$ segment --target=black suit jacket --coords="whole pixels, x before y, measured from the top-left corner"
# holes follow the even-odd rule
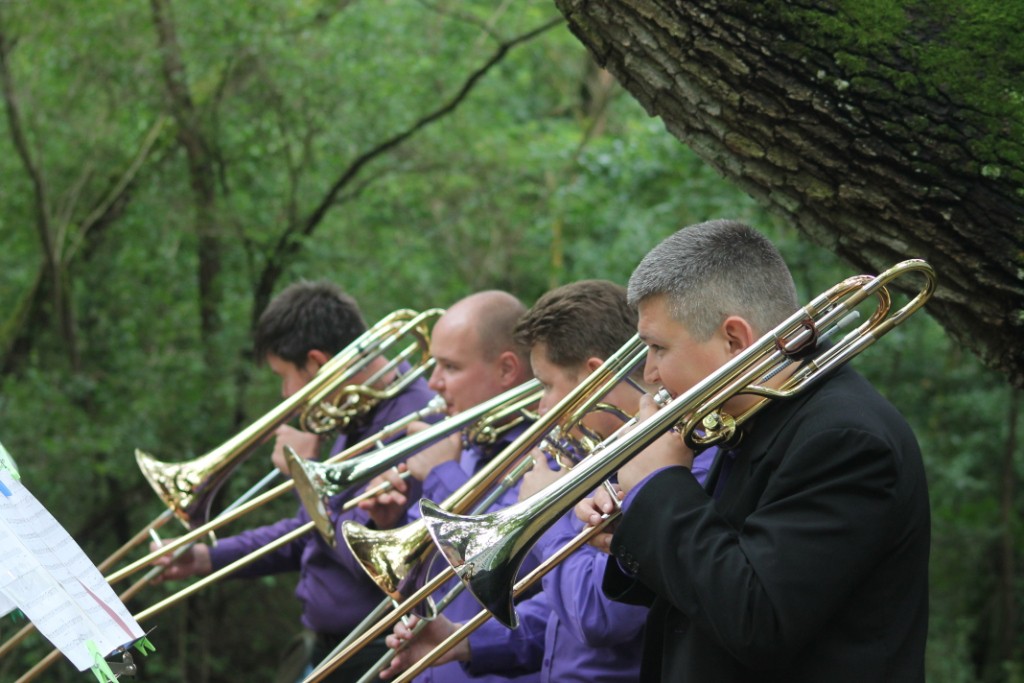
[[[930,524],[925,476],[917,442],[903,417],[854,371],[845,366],[797,397],[770,405],[750,421],[719,499],[713,501],[684,468],[673,468],[654,475],[632,500],[614,536],[612,550],[620,562],[609,562],[603,587],[612,598],[652,606],[646,629],[642,680],[692,683],[746,681],[907,683],[924,680],[923,665],[927,623],[927,582]]]

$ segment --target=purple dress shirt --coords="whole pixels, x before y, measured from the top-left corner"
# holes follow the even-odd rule
[[[582,683],[625,683],[639,680],[643,632],[648,608],[613,601],[606,597],[601,588],[605,568],[610,556],[586,544],[551,571],[542,579],[543,591],[515,606],[521,626],[513,632],[494,620],[488,621],[469,637],[472,660],[466,667],[473,673],[539,668],[541,683],[577,682]],[[578,534],[584,525],[570,513],[558,520],[538,542],[537,549],[543,557],[549,557]],[[711,448],[695,457],[691,470],[698,482],[704,484],[716,449]]]
[[[438,502],[442,502],[471,477],[491,457],[513,441],[526,427],[522,425],[505,433],[500,443],[485,450],[472,446],[463,450],[458,461],[445,462],[432,469],[423,483],[423,498]],[[466,672],[458,661],[430,668],[414,679],[414,683],[479,683],[538,682],[539,678],[535,668],[522,670],[504,669],[501,675],[472,675]],[[444,615],[454,622],[461,623],[470,619],[483,609],[471,594],[465,590],[444,610]],[[488,510],[504,508],[517,502],[519,485],[515,484]],[[525,560],[522,574],[529,571],[539,563],[539,558],[534,552]],[[435,601],[445,595],[459,581],[455,578],[434,594]],[[417,504],[409,509],[409,519],[418,519],[421,515]],[[434,562],[435,567],[444,561],[439,559]]]
[[[316,531],[312,531],[232,574],[238,577],[256,577],[289,571],[300,571],[295,593],[302,604],[301,622],[304,626],[319,633],[334,636],[346,636],[383,598],[383,594],[353,557],[343,541],[335,549],[330,548]],[[379,404],[366,423],[339,437],[332,448],[332,454],[342,451],[348,442],[356,443],[378,432],[384,427],[427,405],[434,395],[423,379],[418,379],[399,395]],[[300,506],[297,516],[220,540],[210,551],[213,570],[224,566],[310,521],[307,511]],[[329,502],[338,531],[343,520],[352,519],[363,524],[369,523],[369,514],[357,508],[341,514],[336,512],[348,497],[347,492],[333,497]]]

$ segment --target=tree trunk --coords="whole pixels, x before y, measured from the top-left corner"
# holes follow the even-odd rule
[[[668,130],[762,204],[780,214],[813,241],[834,251],[859,270],[875,273],[906,257],[925,257],[939,273],[940,286],[928,308],[949,334],[1020,388],[1024,382],[1024,242],[1024,140],[1017,74],[1024,59],[1015,48],[1019,23],[1009,17],[986,18],[985,30],[1000,32],[998,40],[969,35],[955,17],[893,9],[891,16],[870,16],[884,11],[875,4],[802,3],[629,0],[611,3],[582,0],[554,0],[578,38],[650,113],[663,119]]]
[[[215,338],[221,328],[220,309],[223,298],[223,289],[220,278],[222,243],[216,220],[217,191],[214,157],[204,132],[190,93],[170,6],[168,0],[150,0],[152,9],[169,103],[178,128],[178,139],[187,155],[190,182],[195,204],[195,225],[197,240],[198,283],[200,318],[200,330],[208,368],[213,373],[218,372],[220,364],[216,355]]]
[[[1004,451],[1001,484],[1001,533],[998,590],[998,605],[996,642],[998,649],[998,663],[1000,667],[1006,662],[1015,661],[1017,652],[1017,638],[1018,628],[1016,584],[1016,537],[1017,533],[1016,494],[1016,460],[1018,453],[1017,426],[1019,415],[1020,390],[1011,388],[1009,392],[1008,411],[1008,433]]]
[[[53,222],[50,213],[47,184],[32,151],[23,127],[19,101],[15,91],[14,81],[8,63],[8,56],[12,48],[7,39],[4,24],[0,17],[0,90],[7,115],[11,138],[32,185],[36,225],[44,258],[43,267],[43,278],[49,285],[48,290],[52,298],[53,315],[57,322],[65,344],[71,368],[76,371],[80,369],[81,361],[68,279],[62,256],[63,245],[55,239]],[[47,291],[36,287],[33,291]]]

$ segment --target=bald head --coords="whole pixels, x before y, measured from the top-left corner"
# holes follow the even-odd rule
[[[474,334],[482,354],[486,358],[492,358],[503,352],[510,351],[526,358],[526,350],[514,340],[514,330],[517,322],[526,311],[525,307],[515,296],[500,290],[489,290],[470,295],[452,305],[445,314],[446,317],[450,315],[458,319],[467,332]]]
[[[514,334],[516,323],[526,310],[517,298],[506,292],[495,290],[489,290],[470,295],[450,306],[438,321],[432,331],[431,352],[438,363],[431,377],[431,387],[443,396],[453,413],[460,412],[494,396],[530,378],[531,374],[527,350],[515,341]]]

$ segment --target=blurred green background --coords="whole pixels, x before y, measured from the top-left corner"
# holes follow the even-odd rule
[[[4,118],[0,122],[0,440],[19,463],[26,484],[97,562],[162,510],[133,461],[136,447],[173,462],[211,450],[278,402],[278,382],[251,359],[250,325],[269,297],[297,278],[336,280],[357,298],[371,323],[396,308],[444,306],[480,288],[505,288],[529,304],[550,287],[585,277],[624,282],[645,251],[682,225],[721,216],[747,220],[777,241],[791,265],[802,297],[809,298],[853,271],[764,212],[697,158],[594,64],[549,2],[402,2],[183,0],[0,3]],[[1021,679],[1020,627],[1017,431],[1019,395],[951,342],[922,314],[855,361],[913,423],[926,456],[934,514],[928,680],[938,683]],[[225,581],[145,624],[158,651],[140,662],[142,682],[266,681],[298,624],[293,575],[251,582]],[[35,636],[0,662],[0,680],[12,681],[50,649]],[[223,495],[228,500],[268,470],[268,449],[245,464]],[[246,519],[251,526],[294,513],[292,501],[281,501]],[[61,661],[39,680],[64,681],[91,679]],[[135,612],[169,592],[162,586],[129,603]],[[0,635],[6,639],[20,625],[3,620]]]

